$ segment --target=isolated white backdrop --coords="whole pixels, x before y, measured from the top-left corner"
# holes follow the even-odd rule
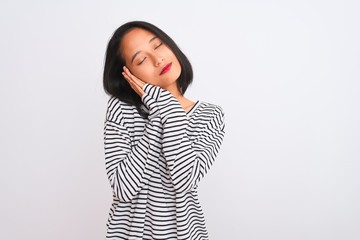
[[[111,202],[111,190],[107,180],[104,165],[103,140],[103,124],[108,96],[102,90],[102,74],[106,44],[117,27],[130,20],[145,20],[156,24],[174,39],[193,64],[195,77],[187,95],[190,99],[207,101],[222,106],[226,115],[226,138],[215,165],[198,187],[211,239],[278,240],[360,239],[360,150],[360,108],[360,66],[359,1],[303,1],[156,1],[27,1],[5,0],[0,3],[1,58],[0,85],[0,127],[1,147],[0,158],[0,239],[50,239],[54,240],[75,239],[104,239],[108,213]]]

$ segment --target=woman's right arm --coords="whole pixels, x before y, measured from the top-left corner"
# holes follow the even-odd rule
[[[110,114],[109,111],[115,111],[121,115],[121,105],[117,102],[118,106],[108,107],[108,111],[104,126],[104,137],[105,159],[105,164],[108,178],[110,182],[114,195],[121,201],[128,202],[132,200],[133,198],[149,180],[154,170],[155,163],[158,159],[161,151],[161,145],[162,127],[159,115],[156,109],[150,107],[149,120],[146,124],[144,130],[144,134],[134,147],[131,141],[130,136],[128,131],[119,119],[123,118],[115,114]]]

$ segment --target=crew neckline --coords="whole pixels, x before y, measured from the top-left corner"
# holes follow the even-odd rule
[[[190,110],[187,112],[186,113],[187,116],[191,115],[195,110],[199,104],[200,102],[201,101],[197,100]]]

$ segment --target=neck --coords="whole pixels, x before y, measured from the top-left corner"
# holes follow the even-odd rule
[[[166,90],[170,92],[178,101],[184,110],[187,112],[195,103],[188,99],[184,97],[182,93],[180,91],[176,84],[175,84],[166,88]]]
[[[170,86],[167,88],[165,89],[168,91],[181,103],[181,102],[184,98],[184,97],[181,93],[176,84],[175,84],[171,86]]]

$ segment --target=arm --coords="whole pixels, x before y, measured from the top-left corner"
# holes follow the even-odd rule
[[[112,106],[110,110],[110,104],[109,103],[107,116],[105,121],[104,132],[105,164],[108,178],[114,194],[119,200],[127,202],[131,200],[149,180],[154,170],[154,162],[157,161],[161,151],[161,145],[162,127],[158,113],[155,108],[150,108],[149,122],[145,124],[144,134],[135,147],[131,142],[130,136],[127,129],[125,128],[120,120],[122,116],[121,104],[119,104],[115,107]],[[120,116],[112,113],[120,111]]]
[[[218,153],[224,137],[224,114],[221,108],[217,106],[211,109],[211,111],[204,113],[202,120],[207,122],[205,122],[199,135],[194,142],[191,142],[189,137],[185,131],[189,123],[186,113],[182,108],[176,98],[167,91],[159,87],[146,84],[144,88],[145,93],[150,93],[157,104],[163,128],[163,141],[162,143],[163,151],[171,176],[175,189],[179,192],[188,191],[196,187],[201,178],[204,176],[212,165]]]

